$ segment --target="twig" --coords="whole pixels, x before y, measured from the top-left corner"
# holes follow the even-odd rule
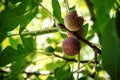
[[[79,79],[79,75],[80,65],[80,53],[78,53],[78,71],[77,76],[77,80]]]
[[[55,56],[55,57],[63,59],[70,62],[76,62],[77,63],[79,61],[73,58],[72,59],[70,58],[71,59],[61,56],[60,56],[54,53],[50,54],[54,56],[50,56],[52,57]],[[90,62],[91,63],[96,63],[94,61],[84,60],[79,62],[82,63],[86,63]],[[42,58],[44,59],[40,59],[35,61],[34,62],[46,59],[49,59],[47,58]],[[36,52],[39,53],[41,52]],[[49,56],[49,58],[50,58],[50,57]]]
[[[84,65],[79,68],[80,69],[81,69],[90,63],[92,63],[94,59],[90,60],[84,64]],[[76,70],[72,73],[78,72],[78,70]],[[81,72],[80,70],[79,73]],[[95,63],[95,62],[94,61],[94,63]]]
[[[22,71],[22,73],[26,73],[28,75],[37,75],[35,76],[42,75],[50,75],[55,73],[52,72],[46,73],[34,72],[28,72]],[[8,71],[0,70],[0,73],[3,74],[8,74],[10,72]]]
[[[54,54],[52,54],[56,57],[61,58],[67,61],[76,62],[77,62],[79,61],[75,59],[71,59],[64,57]],[[80,63],[88,63],[90,61],[88,60],[83,60],[85,61],[80,61]],[[92,60],[90,63],[94,63]]]
[[[95,62],[94,65],[91,76],[94,80],[96,73],[97,61],[98,63],[97,58],[97,54],[95,52],[94,57]]]
[[[67,61],[76,62],[78,61],[75,59],[71,59],[64,57],[60,56],[56,54],[52,54],[56,57],[61,58]]]
[[[96,53],[97,53],[101,54],[101,50],[96,46],[94,45],[90,42],[83,38],[84,37],[79,36],[80,40],[82,41],[91,47],[95,52]]]
[[[95,20],[93,8],[92,3],[91,4],[90,0],[85,0],[89,10],[91,17],[91,19],[94,23]]]
[[[30,76],[31,75],[37,75],[35,76],[44,75],[50,75],[55,74],[53,72],[47,73],[48,74],[37,72],[23,72]]]
[[[25,32],[20,33],[16,34],[8,34],[7,37],[15,36],[19,35],[23,36],[30,35],[39,35],[51,33],[59,31],[58,30],[58,28],[51,28],[49,29],[39,30],[37,31]]]

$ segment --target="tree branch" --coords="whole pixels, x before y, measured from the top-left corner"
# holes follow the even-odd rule
[[[28,32],[24,32],[17,34],[8,34],[7,37],[15,36],[19,35],[23,36],[30,35],[41,35],[51,33],[59,31],[58,30],[58,28],[49,28],[51,29],[47,29],[35,31]]]
[[[44,75],[48,75],[55,74],[53,72],[47,73],[34,72],[23,72],[30,76],[31,75],[37,75],[35,76]]]
[[[52,72],[47,73],[43,73],[36,71],[38,72],[27,72],[23,71],[22,73],[26,73],[28,76],[33,75],[39,76],[40,75],[50,75],[55,73]],[[8,74],[10,72],[8,71],[0,70],[0,73],[3,74]]]
[[[71,59],[64,57],[54,54],[53,53],[54,56],[65,60],[68,61],[73,62],[77,62],[79,61],[75,59]],[[85,61],[80,61],[80,63],[87,63],[90,61],[88,60],[83,60]],[[89,62],[91,63],[96,63],[94,61]]]
[[[97,53],[101,54],[101,50],[96,46],[92,44],[92,43],[80,36],[79,37],[81,41],[82,41],[92,48],[95,52],[96,53]],[[76,32],[75,35],[77,35]]]
[[[93,7],[92,2],[91,4],[90,0],[85,0],[85,1],[87,5],[91,16],[91,19],[94,23],[95,20]]]

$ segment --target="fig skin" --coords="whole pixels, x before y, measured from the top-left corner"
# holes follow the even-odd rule
[[[75,36],[79,39],[81,38],[79,37],[84,37],[84,28],[82,26],[81,29],[75,32],[74,33]]]
[[[77,13],[77,11],[75,10],[73,11],[71,11],[66,14],[64,20],[65,27],[70,31],[76,31],[81,30],[79,29],[83,26],[84,20],[82,16],[78,16]]]
[[[79,53],[81,47],[80,43],[78,39],[71,37],[69,37],[65,39],[62,44],[62,49],[65,54],[69,56],[73,56]]]
[[[67,31],[67,35],[68,37],[72,37],[75,38],[80,39],[80,35],[82,37],[84,37],[84,28],[83,27],[79,30],[74,32],[70,31]]]
[[[78,39],[74,34],[75,33],[71,31],[67,31],[67,37],[70,37]]]

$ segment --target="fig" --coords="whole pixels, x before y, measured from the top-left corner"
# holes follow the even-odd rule
[[[82,26],[81,29],[77,31],[74,32],[74,34],[79,40],[81,35],[81,37],[84,37],[84,28]]]
[[[67,31],[67,37],[72,37],[78,39],[74,34],[75,33],[71,31]]]
[[[66,14],[64,18],[64,23],[66,28],[70,31],[76,31],[81,30],[79,29],[83,26],[84,20],[82,16],[78,16],[77,13],[77,11],[75,10],[73,11],[71,11]]]
[[[62,49],[65,54],[69,56],[73,56],[79,53],[81,47],[80,43],[78,39],[71,37],[69,37],[65,39],[62,44]]]
[[[80,37],[84,37],[84,31],[83,27],[79,30],[74,32],[70,31],[67,31],[67,35],[68,37],[72,37],[75,38],[80,39]]]

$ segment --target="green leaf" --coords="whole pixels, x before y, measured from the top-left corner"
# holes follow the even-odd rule
[[[70,71],[70,66],[66,66],[68,65],[64,66],[60,68],[56,68],[55,71],[55,76],[57,79],[58,80],[74,80],[73,77],[72,73]]]
[[[104,30],[109,20],[110,16],[109,15],[110,11],[114,4],[115,0],[96,0],[98,1],[94,0],[89,0],[92,2],[93,6],[93,8],[94,8],[96,12],[95,16],[96,20],[94,24],[94,27],[93,27],[97,32],[101,32],[101,34]]]
[[[69,9],[70,11],[75,10],[76,6],[75,4],[74,6],[73,6]]]
[[[102,14],[109,13],[109,12],[113,5],[115,1],[116,0],[108,0],[104,1],[104,0],[103,1],[99,0],[97,0],[97,3],[96,0],[90,0],[92,3],[94,7],[97,12],[100,12],[100,13],[98,14]],[[99,11],[103,11],[101,12]]]
[[[120,37],[120,11],[117,11],[116,14],[115,20],[117,32],[119,39]]]
[[[103,65],[106,71],[109,73],[112,80],[119,80],[120,78],[119,79],[120,71],[120,46],[119,41],[117,37],[116,29],[115,28],[115,24],[113,19],[111,19],[107,25],[104,33],[102,39],[102,53]]]
[[[82,77],[77,80],[88,80],[88,77],[86,76],[84,77]]]
[[[88,31],[88,24],[85,24],[83,28],[84,28],[84,37],[87,35]]]
[[[90,40],[94,37],[94,33],[92,33],[85,39]]]
[[[0,54],[2,50],[2,46],[0,44]]]
[[[0,22],[1,28],[0,26],[0,31],[5,31],[5,33],[8,31],[10,31],[17,27],[19,24],[20,26],[20,32],[22,32],[22,31],[27,25],[35,16],[37,12],[37,10],[38,8],[36,3],[32,0],[28,0],[24,2],[23,2],[16,7],[12,9],[13,8],[8,7],[4,8],[6,9],[0,13]]]
[[[64,33],[60,33],[60,34],[62,38],[66,38],[68,36]]]
[[[42,3],[43,0],[38,0],[40,4],[41,3]]]
[[[22,32],[22,31],[27,25],[35,16],[38,10],[37,4],[38,5],[34,0],[29,0],[24,3],[20,5],[16,8],[14,10],[17,15],[19,15],[20,23],[19,21],[20,27],[20,32]]]
[[[56,52],[62,52],[62,47],[60,47],[56,46],[55,49]]]
[[[64,23],[62,21],[61,14],[61,10],[60,5],[58,1],[59,0],[52,0],[53,15],[57,18],[56,19],[62,23]]]
[[[95,77],[95,80],[107,80],[103,77]]]
[[[36,8],[38,4],[34,1],[32,0],[27,0],[23,2],[14,8],[12,9],[14,13],[18,16],[24,15],[25,14],[30,11],[32,11],[33,8],[34,10],[35,6]]]
[[[25,48],[27,52],[32,52],[34,49],[34,45],[33,41],[34,41],[32,36],[27,37],[29,36],[25,37],[26,36],[21,36],[21,39],[23,43],[24,47]]]
[[[52,38],[47,38],[47,42],[51,44],[52,43],[56,43],[57,42],[56,39]]]
[[[18,26],[19,20],[17,16],[12,10],[13,9],[8,8],[6,9],[2,12],[0,14],[0,22],[1,28],[0,26],[0,31],[3,31],[1,32],[6,31],[4,33],[8,31],[10,31],[14,29],[14,28]],[[3,34],[2,32],[1,34]],[[12,15],[9,15],[10,14]],[[7,24],[6,25],[6,23],[7,23]]]
[[[6,0],[9,1],[14,4],[18,2],[24,2],[26,0]]]
[[[18,76],[21,72],[22,73],[27,66],[29,64],[25,64],[27,63],[27,60],[22,58],[21,59],[14,62],[11,67],[11,71],[8,77],[6,78],[10,80],[15,80]]]
[[[38,10],[38,8],[36,7],[30,11],[26,14],[21,17],[20,20],[21,18],[20,29],[20,34],[22,32],[27,25],[35,16]]]
[[[3,66],[12,62],[26,57],[28,54],[24,48],[20,45],[18,45],[17,48],[17,50],[16,50],[9,46],[4,49],[0,54],[0,66]]]
[[[46,69],[52,72],[55,70],[53,69],[57,69],[55,68],[60,67],[64,65],[65,63],[65,61],[58,61],[54,62],[55,61],[51,62],[46,65]]]
[[[12,48],[17,49],[17,45],[20,44],[20,40],[18,39],[14,39],[16,38],[9,37],[9,41],[11,45]]]
[[[48,13],[46,13],[46,11],[42,8],[38,10],[40,15],[41,15],[40,18],[42,20],[43,20],[48,17],[49,17]]]
[[[96,32],[100,32],[103,33],[106,26],[109,21],[110,17],[109,18],[109,13],[107,14],[98,14],[101,12],[98,12],[97,16],[96,14],[96,20],[93,26],[93,28]],[[101,18],[101,16],[102,16],[102,17]]]
[[[45,49],[45,51],[49,53],[53,53],[54,52],[54,48],[51,46],[47,46]]]
[[[7,34],[6,34],[2,31],[0,30],[1,31],[0,34],[0,45],[1,43],[4,39],[5,39]]]
[[[56,80],[54,77],[50,76],[49,77],[48,75],[47,80]]]

